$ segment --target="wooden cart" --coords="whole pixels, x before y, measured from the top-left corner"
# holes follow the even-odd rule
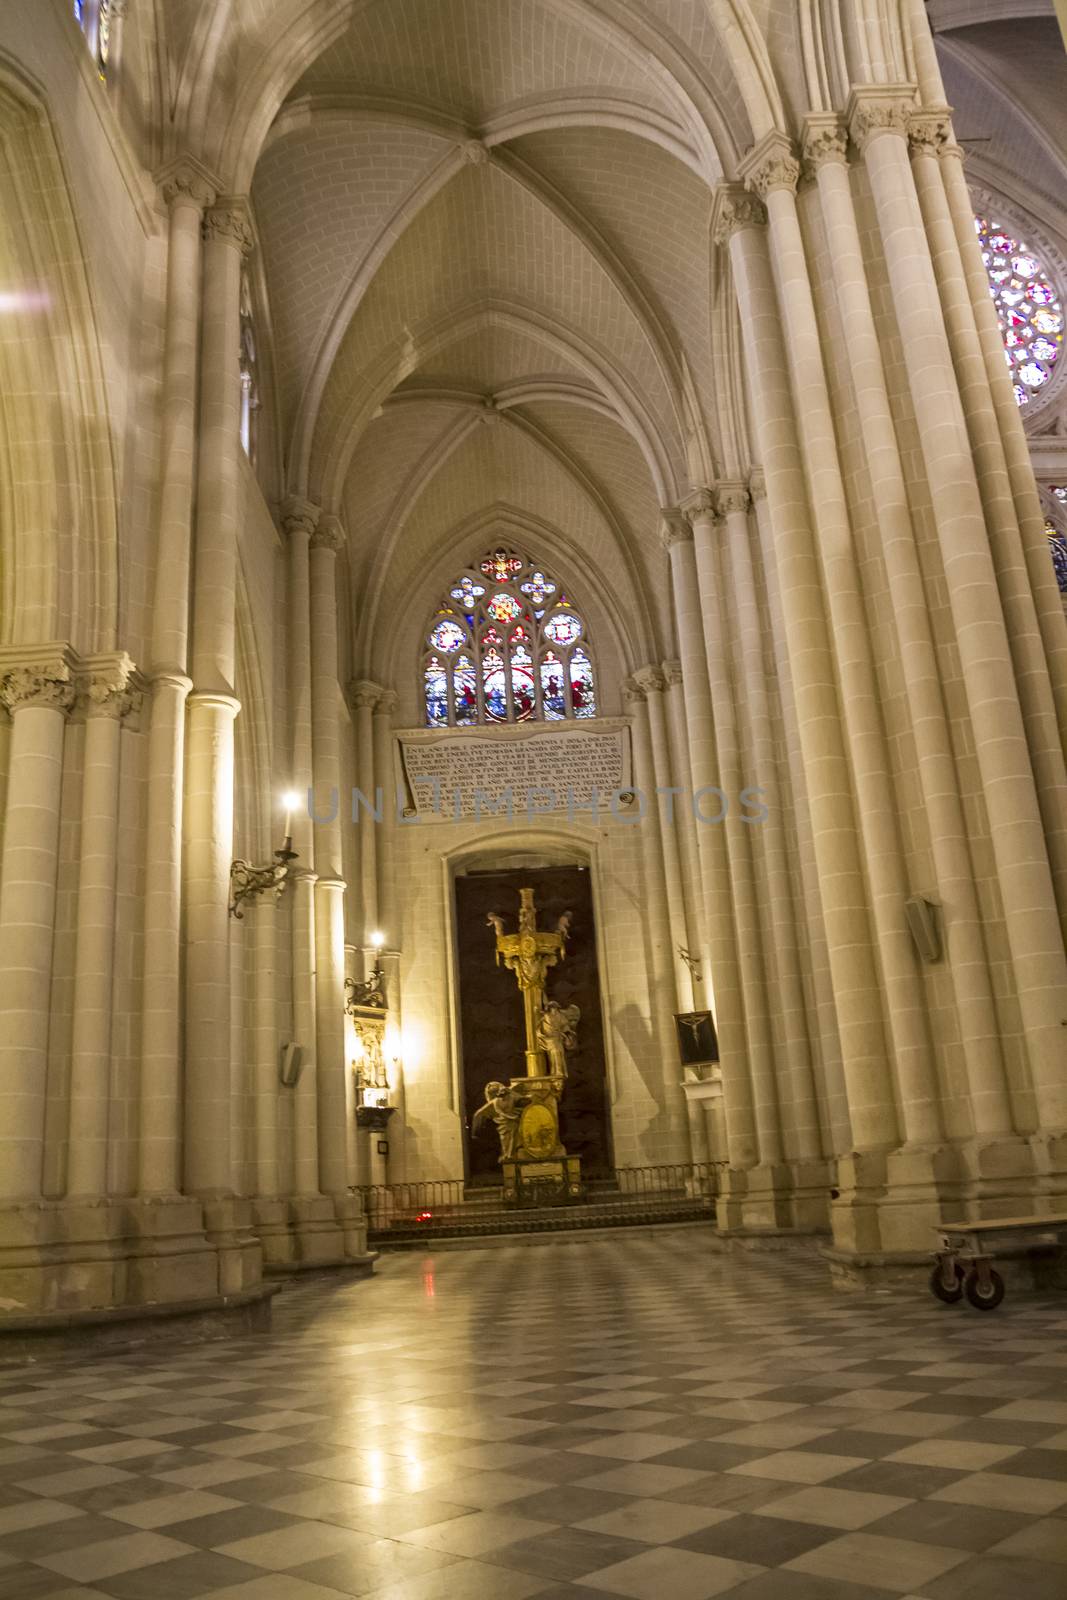
[[[998,1219],[937,1227],[939,1246],[930,1280],[930,1287],[935,1296],[946,1303],[957,1303],[965,1296],[971,1305],[981,1310],[992,1310],[1001,1303],[1005,1292],[1004,1280],[991,1264],[998,1253],[1036,1246],[1062,1247],[1067,1239],[1067,1215],[1046,1215]]]

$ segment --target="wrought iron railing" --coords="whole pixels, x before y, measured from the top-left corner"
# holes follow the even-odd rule
[[[525,1207],[504,1202],[501,1188],[473,1186],[463,1179],[442,1179],[362,1187],[360,1192],[367,1217],[371,1241],[401,1245],[429,1237],[463,1237],[553,1231],[566,1231],[714,1218],[720,1163],[708,1162],[619,1168],[609,1175],[588,1181],[582,1198],[574,1203]]]

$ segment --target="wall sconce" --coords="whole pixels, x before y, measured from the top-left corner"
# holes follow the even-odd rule
[[[345,1008],[347,1014],[355,1016],[359,1008],[387,1009],[387,1002],[384,990],[384,974],[381,962],[381,951],[384,944],[384,935],[377,931],[371,934],[371,943],[375,953],[375,964],[370,977],[361,983],[351,978],[345,980],[346,1003]]]
[[[274,862],[258,866],[246,860],[240,859],[232,861],[230,871],[231,899],[228,912],[237,920],[243,920],[242,906],[244,902],[265,893],[271,893],[277,901],[285,890],[291,863],[297,859],[299,854],[292,849],[292,814],[300,798],[291,792],[284,796],[286,811],[284,843],[280,849],[274,850]]]

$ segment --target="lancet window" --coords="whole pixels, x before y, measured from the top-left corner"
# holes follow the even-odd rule
[[[497,547],[455,578],[435,611],[426,635],[422,677],[427,725],[436,727],[589,718],[597,715],[593,653],[585,621],[559,582],[530,558],[506,547]]]
[[[257,414],[260,405],[257,351],[250,284],[247,273],[243,273],[241,282],[240,329],[241,416],[240,421],[240,434],[243,447],[250,460],[255,463],[256,455]]]
[[[1045,262],[1009,228],[1002,227],[991,214],[978,214],[974,220],[997,312],[1007,363],[1011,372],[1017,403],[1023,408],[1049,383],[1063,346],[1064,310]]]

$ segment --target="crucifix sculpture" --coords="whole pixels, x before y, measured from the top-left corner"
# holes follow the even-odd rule
[[[562,1007],[543,998],[547,971],[564,958],[573,913],[564,911],[553,931],[538,930],[533,888],[521,888],[517,932],[506,933],[501,915],[490,911],[486,921],[495,932],[495,955],[515,975],[523,1002],[525,1033],[525,1076],[511,1079],[510,1086],[495,1080],[485,1087],[486,1102],[473,1116],[472,1131],[476,1132],[491,1119],[500,1138],[505,1201],[525,1203],[546,1195],[556,1201],[581,1197],[580,1160],[567,1154],[559,1138],[559,1100],[566,1081],[565,1051],[575,1046],[579,1007]]]
[[[553,933],[537,930],[533,888],[521,888],[518,931],[513,934],[504,933],[503,919],[496,913],[488,913],[487,922],[495,930],[497,965],[502,958],[507,968],[515,974],[523,999],[526,1042],[525,1057],[527,1077],[540,1077],[546,1074],[545,1052],[537,1045],[544,1007],[544,990],[547,970],[564,958],[572,912],[563,912]]]

